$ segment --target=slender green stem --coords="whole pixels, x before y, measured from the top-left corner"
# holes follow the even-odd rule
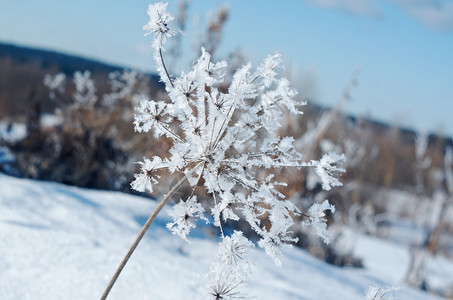
[[[173,187],[164,197],[159,203],[142,228],[132,245],[129,249],[126,255],[117,269],[100,299],[105,300],[116,281],[121,272],[138,245],[151,224],[152,224],[154,220],[171,197],[182,185],[187,179],[185,175],[183,178],[176,183]]]

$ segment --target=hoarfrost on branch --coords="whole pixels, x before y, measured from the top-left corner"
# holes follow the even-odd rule
[[[227,61],[213,61],[206,49],[201,49],[201,55],[189,72],[173,77],[167,71],[162,54],[166,40],[179,32],[170,27],[173,18],[167,11],[165,2],[149,5],[148,12],[151,20],[144,27],[148,35],[154,35],[153,48],[158,71],[170,99],[158,101],[143,98],[135,114],[135,131],[140,132],[153,132],[155,137],[165,137],[171,140],[171,148],[167,158],[156,157],[140,162],[141,170],[131,185],[138,191],[151,191],[160,179],[154,172],[164,170],[186,176],[193,192],[202,185],[212,197],[210,208],[215,226],[219,227],[222,237],[220,257],[224,264],[238,263],[243,254],[244,245],[248,246],[250,242],[240,233],[235,232],[230,238],[223,233],[222,225],[225,221],[243,218],[261,238],[257,244],[279,265],[281,248],[298,240],[291,236],[290,227],[294,224],[293,217],[302,215],[298,208],[288,201],[278,188],[287,184],[275,180],[273,172],[279,169],[313,167],[321,178],[325,191],[342,184],[335,176],[345,171],[336,165],[343,162],[345,156],[334,153],[325,154],[320,161],[305,162],[301,153],[296,150],[293,137],[279,137],[277,132],[286,113],[301,114],[300,108],[306,103],[295,99],[297,91],[291,87],[288,79],[278,76],[282,60],[279,54],[269,56],[255,70],[249,62],[237,70],[233,76],[230,84],[226,83]],[[195,227],[194,219],[203,217],[204,210],[196,196],[192,195],[172,208],[169,213],[174,219],[166,227],[186,240],[191,229]],[[328,242],[324,213],[326,209],[334,211],[334,207],[325,203],[310,208],[310,219],[307,224],[314,225],[321,237]],[[236,278],[232,288],[242,283],[235,271],[228,268],[216,274],[216,293],[226,287],[221,282],[227,278]],[[231,294],[230,288],[223,291]],[[269,222],[262,222],[265,217]]]

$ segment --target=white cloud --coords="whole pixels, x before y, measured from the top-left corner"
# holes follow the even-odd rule
[[[453,2],[450,0],[388,0],[388,1],[396,4],[401,5],[402,9],[410,16],[416,19],[421,22],[428,27],[436,29],[449,30],[453,31]]]
[[[376,17],[380,16],[381,12],[375,5],[376,1],[370,0],[308,0],[308,3],[318,6],[325,7],[323,8],[338,10],[344,12],[367,17]]]
[[[153,53],[152,48],[150,45],[150,44],[139,43],[134,46],[134,50],[137,54],[144,55],[142,54],[149,55]]]
[[[435,29],[446,30],[453,31],[453,0],[307,0],[308,3],[314,5],[322,7],[365,17],[378,17],[384,14],[383,10],[380,9],[379,4],[386,2],[400,7],[408,16],[417,20],[426,26]]]

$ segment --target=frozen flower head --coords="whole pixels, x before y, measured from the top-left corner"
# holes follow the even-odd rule
[[[48,74],[44,77],[44,85],[45,85],[49,88],[50,92],[49,96],[50,96],[51,99],[55,99],[55,91],[57,91],[61,93],[65,91],[66,75],[63,73],[59,73],[53,76]]]
[[[240,264],[245,260],[245,256],[248,248],[251,248],[253,245],[249,240],[244,237],[241,231],[236,231],[230,236],[225,236],[220,244],[218,251],[218,255],[222,263],[226,265],[232,265],[236,266]]]
[[[176,34],[177,30],[168,27],[168,23],[174,19],[174,17],[167,13],[167,7],[168,3],[161,3],[150,4],[148,8],[147,13],[150,18],[149,22],[142,27],[146,31],[146,35],[154,35],[155,37],[153,47],[160,49],[167,40],[167,38],[172,36]]]
[[[160,176],[156,174],[156,171],[161,168],[162,160],[158,157],[154,157],[152,161],[146,158],[145,158],[143,162],[139,162],[140,168],[140,173],[134,175],[135,179],[131,184],[132,188],[137,191],[142,192],[147,191],[151,193],[153,192],[153,185],[157,184]]]
[[[315,203],[310,207],[309,212],[309,220],[303,222],[302,225],[308,225],[312,226],[315,230],[317,235],[321,237],[326,244],[330,244],[330,237],[331,235],[327,228],[326,210],[330,210],[333,214],[335,211],[335,206],[330,204],[329,204],[328,200],[325,200],[321,203]]]
[[[167,103],[161,102],[147,101],[146,99],[142,98],[140,105],[141,106],[136,109],[134,125],[135,123],[135,130],[138,132],[148,132],[151,128],[155,128],[154,135],[158,136],[162,134],[166,135],[171,133],[171,131],[167,129],[172,118],[168,116],[164,113],[165,108],[167,107]]]
[[[187,241],[187,235],[189,234],[190,230],[196,227],[194,221],[199,218],[203,219],[207,222],[209,221],[203,216],[204,210],[200,203],[198,203],[195,195],[184,201],[180,201],[180,203],[174,206],[169,210],[168,214],[173,218],[174,222],[167,224],[167,228],[171,230],[173,234],[177,234]]]
[[[97,99],[96,90],[93,79],[91,77],[91,72],[89,71],[80,72],[79,70],[74,73],[74,83],[76,88],[76,92],[74,93],[73,97],[76,103],[80,105],[87,106],[93,106]]]
[[[279,190],[286,183],[276,181],[273,173],[280,169],[313,167],[320,176],[325,190],[341,184],[334,176],[345,170],[335,165],[342,162],[345,157],[331,153],[327,155],[320,161],[303,161],[303,155],[294,147],[294,138],[277,136],[282,122],[288,113],[301,115],[300,109],[306,103],[296,99],[297,91],[291,87],[289,81],[279,75],[282,61],[279,54],[269,56],[256,69],[249,63],[239,68],[228,83],[225,75],[228,65],[226,61],[215,61],[206,50],[202,49],[200,58],[196,60],[189,72],[173,77],[168,74],[162,54],[163,39],[174,34],[166,25],[172,18],[166,11],[166,4],[152,4],[148,11],[152,21],[144,28],[149,34],[153,32],[155,41],[154,56],[161,79],[165,84],[169,99],[165,101],[143,99],[135,114],[135,130],[139,132],[152,132],[155,136],[168,138],[172,146],[167,157],[145,160],[142,164],[142,171],[132,183],[132,189],[152,191],[152,186],[158,183],[158,178],[147,175],[148,169],[158,169],[185,176],[192,189],[192,195],[169,210],[174,222],[168,223],[168,228],[185,239],[195,224],[192,220],[203,216],[204,210],[193,194],[202,187],[210,196],[209,206],[215,225],[221,230],[223,250],[220,254],[223,266],[241,261],[246,238],[237,232],[229,237],[224,234],[222,226],[226,221],[245,220],[261,239],[258,243],[278,264],[282,247],[297,240],[291,236],[290,228],[294,223],[293,218],[302,214]],[[229,291],[228,284],[223,284],[223,279],[233,277],[224,272],[218,279],[217,292]]]
[[[211,297],[210,299],[218,300],[237,299],[245,299],[244,295],[239,291],[239,287],[243,285],[244,282],[240,279],[234,276],[235,275],[231,272],[225,274],[220,272],[217,276],[213,281],[210,287],[209,293]]]

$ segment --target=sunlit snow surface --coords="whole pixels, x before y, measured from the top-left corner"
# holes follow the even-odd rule
[[[0,299],[95,299],[99,298],[115,269],[156,203],[142,198],[118,193],[86,190],[57,184],[13,178],[0,174]],[[330,266],[295,248],[284,251],[281,268],[275,266],[272,260],[260,249],[255,249],[252,254],[254,261],[254,277],[245,290],[248,296],[259,299],[363,299],[369,285],[398,285],[401,289],[391,295],[396,299],[438,299],[433,296],[409,288],[402,284],[402,277],[408,261],[408,252],[405,248],[369,237],[360,239],[357,248],[369,269],[348,269]],[[170,218],[163,212],[147,233],[113,288],[109,299],[210,299],[199,292],[216,252],[216,238],[201,224],[189,237],[191,244],[172,234],[164,227]]]

